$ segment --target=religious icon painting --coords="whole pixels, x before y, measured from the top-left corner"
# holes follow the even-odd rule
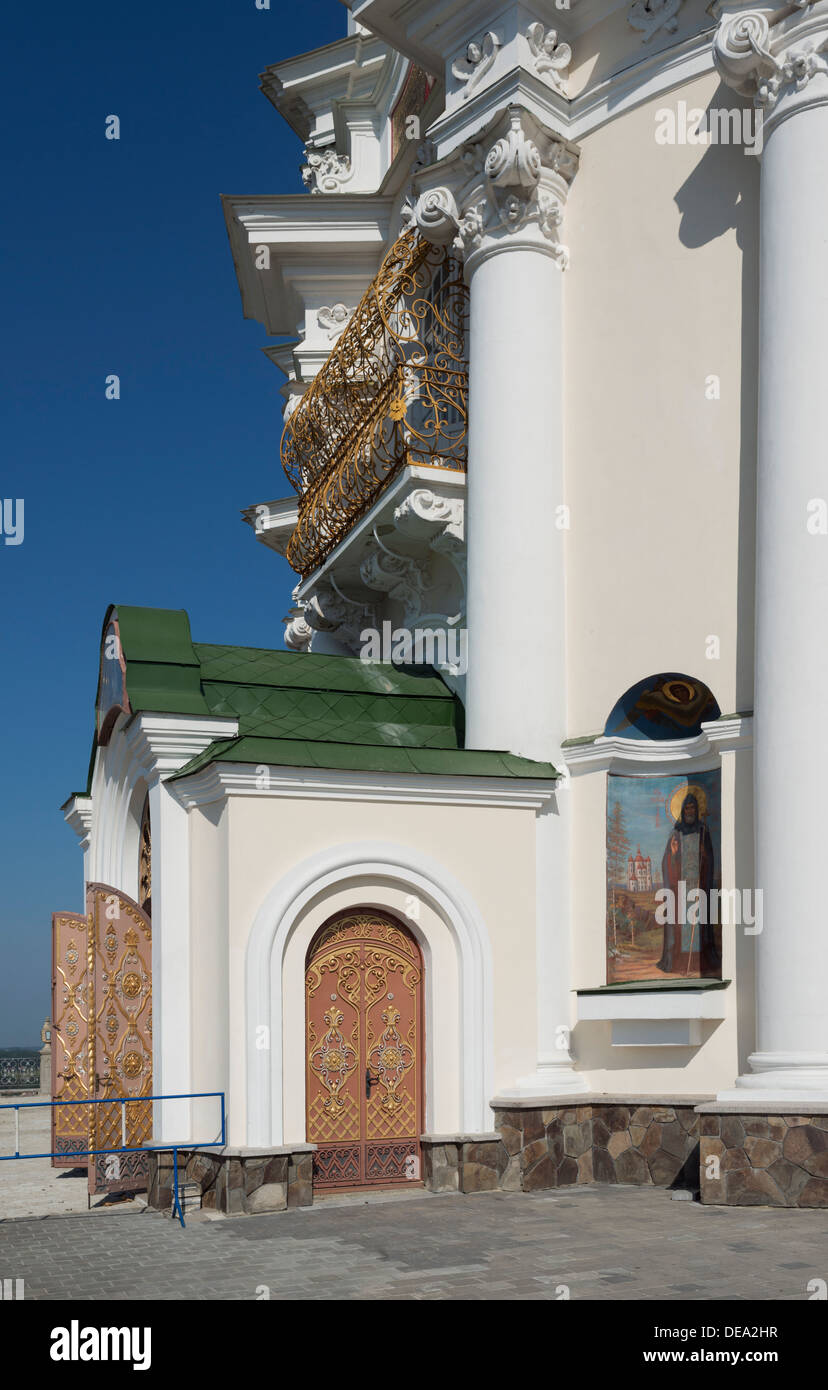
[[[607,867],[607,983],[708,978],[721,978],[721,773],[716,770],[693,774],[660,776],[608,774],[606,863]]]

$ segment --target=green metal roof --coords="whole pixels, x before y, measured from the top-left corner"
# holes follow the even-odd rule
[[[213,744],[167,780],[189,776],[213,762],[230,762],[243,764],[371,772],[534,779],[554,779],[559,775],[551,764],[535,762],[502,752],[398,746],[322,742],[309,739],[284,739],[264,737],[241,737]]]
[[[187,612],[114,605],[107,614],[117,611],[130,706],[133,712],[177,713],[238,719],[238,737],[217,740],[174,775],[183,778],[216,761],[259,765],[438,775],[554,779],[559,775],[553,765],[521,758],[504,751],[464,750],[464,713],[462,703],[432,668],[400,667],[350,658],[192,642]]]
[[[145,711],[206,715],[211,712],[202,691],[200,663],[191,640],[188,614],[183,610],[164,610],[115,605],[118,616],[121,645],[127,664],[127,688],[133,712]]]
[[[212,715],[238,718],[240,735],[250,733],[261,737],[355,744],[409,746],[454,749],[461,747],[462,730],[456,698],[430,668],[419,673],[396,670],[390,666],[370,666],[356,659],[198,644],[203,695]]]

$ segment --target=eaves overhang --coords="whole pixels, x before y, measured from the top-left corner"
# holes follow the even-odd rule
[[[271,336],[294,334],[304,311],[303,281],[352,278],[360,294],[375,272],[389,235],[393,198],[361,194],[312,197],[302,194],[248,196],[222,195],[222,204],[245,317],[261,322]]]

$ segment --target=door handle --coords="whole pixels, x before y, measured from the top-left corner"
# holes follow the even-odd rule
[[[381,1079],[380,1076],[372,1077],[370,1073],[370,1068],[366,1067],[365,1077],[366,1099],[370,1099],[371,1089],[371,1085],[379,1083]]]

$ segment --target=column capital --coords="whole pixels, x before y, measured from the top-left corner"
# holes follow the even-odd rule
[[[722,79],[737,92],[750,98],[764,114],[765,131],[806,106],[828,104],[828,3],[824,0],[794,0],[794,5],[779,19],[769,7],[723,8],[713,42],[713,59]]]
[[[490,255],[507,249],[530,248],[551,255],[563,270],[568,262],[568,251],[559,237],[568,190],[578,166],[578,148],[545,128],[531,113],[514,103],[501,113],[479,139],[465,144],[445,159],[415,172],[404,219],[415,224],[423,236],[437,244],[450,245],[466,259],[469,271]]]

